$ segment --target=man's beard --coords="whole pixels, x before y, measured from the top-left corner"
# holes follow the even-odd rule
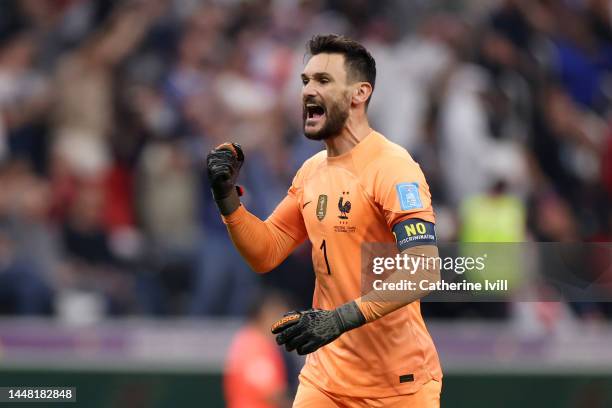
[[[306,129],[307,112],[305,108],[303,114],[303,127],[305,136],[311,140],[325,140],[339,135],[344,127],[348,118],[350,108],[348,102],[341,101],[339,102],[330,104],[329,108],[325,107],[325,121],[321,129],[315,132],[306,132],[305,127]]]

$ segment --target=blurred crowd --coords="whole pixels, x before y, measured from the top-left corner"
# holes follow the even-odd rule
[[[148,315],[243,316],[258,285],[275,286],[290,292],[297,305],[308,306],[314,282],[308,247],[302,247],[277,270],[262,278],[249,270],[233,248],[210,195],[203,164],[207,150],[228,139],[242,145],[247,158],[239,181],[246,187],[245,206],[264,219],[280,201],[301,163],[323,146],[305,139],[301,130],[300,74],[304,60],[305,42],[315,33],[344,33],[363,42],[377,60],[378,76],[369,114],[373,127],[409,150],[424,169],[433,194],[439,240],[489,242],[610,242],[612,236],[612,7],[607,0],[516,0],[480,1],[216,0],[7,0],[0,3],[0,311],[4,314],[70,314],[70,310],[102,316],[143,314]]]

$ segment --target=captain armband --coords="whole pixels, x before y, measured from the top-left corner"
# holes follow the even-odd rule
[[[416,218],[412,219],[407,219],[394,225],[393,230],[393,234],[395,237],[398,250],[401,252],[408,248],[419,245],[436,245],[436,241],[435,224]]]

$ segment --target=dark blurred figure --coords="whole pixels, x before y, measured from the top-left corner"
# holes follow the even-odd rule
[[[32,32],[23,30],[0,38],[0,160],[4,157],[22,157],[28,159],[39,173],[43,172],[45,161],[45,151],[47,147],[47,127],[45,121],[47,112],[52,100],[52,89],[45,73],[35,67],[34,60],[39,50],[39,46]]]
[[[37,269],[35,264],[27,259],[19,258],[15,251],[15,243],[5,225],[0,225],[0,314],[32,315],[51,314],[52,292],[50,287],[45,280],[40,270]]]
[[[65,284],[69,287],[81,291],[98,293],[105,297],[107,311],[111,314],[120,314],[128,312],[134,307],[134,275],[123,269],[122,263],[113,249],[111,244],[110,237],[103,223],[103,217],[104,194],[100,185],[92,183],[82,185],[76,194],[75,198],[68,210],[68,216],[62,230],[62,240],[70,269]]]
[[[59,266],[59,249],[56,244],[56,238],[52,228],[47,222],[48,208],[48,184],[43,180],[35,176],[27,162],[20,160],[13,160],[0,164],[0,235],[0,309],[3,313],[28,314],[47,314],[51,312],[52,288],[55,284],[56,273]]]
[[[565,5],[555,7],[555,16],[557,20],[559,29],[557,35],[553,36],[554,50],[553,58],[556,62],[554,70],[575,102],[584,108],[588,108],[603,114],[609,106],[609,97],[605,91],[605,82],[609,80],[612,67],[612,43],[606,41],[606,29],[609,34],[610,24],[606,24],[602,15],[595,19],[591,11],[590,15],[578,5],[571,6]]]

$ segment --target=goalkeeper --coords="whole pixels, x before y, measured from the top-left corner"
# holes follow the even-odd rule
[[[406,150],[392,143],[369,126],[367,108],[374,88],[376,72],[374,59],[362,45],[342,35],[314,36],[307,44],[309,59],[301,75],[304,132],[307,139],[324,141],[326,148],[305,162],[295,176],[287,194],[267,220],[263,221],[247,211],[240,201],[236,181],[245,156],[237,144],[223,144],[208,154],[207,163],[213,194],[233,243],[255,272],[264,273],[276,267],[307,238],[311,241],[313,266],[316,276],[313,309],[289,313],[272,326],[278,344],[307,356],[293,406],[297,408],[347,406],[414,407],[439,407],[442,373],[435,347],[422,319],[419,299],[428,292],[416,290],[392,301],[377,293],[361,294],[361,245],[365,242],[396,243],[398,250],[411,256],[437,256],[434,225],[435,221],[428,185],[420,168]],[[409,277],[413,280],[439,278],[439,270],[421,269]],[[399,270],[391,279],[404,279]]]

